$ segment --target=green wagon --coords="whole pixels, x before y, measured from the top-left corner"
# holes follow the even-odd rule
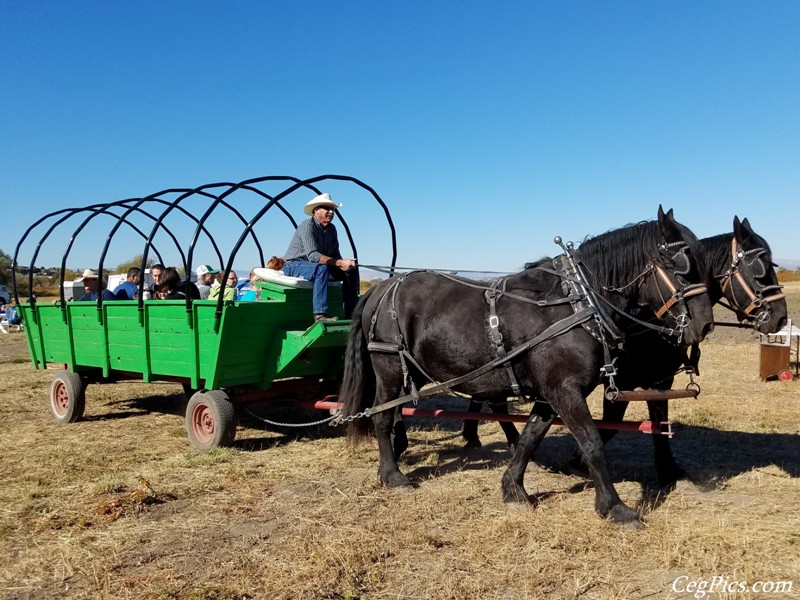
[[[237,423],[237,408],[248,403],[324,396],[337,390],[350,321],[312,322],[311,289],[290,285],[280,281],[257,281],[258,301],[223,300],[222,291],[217,300],[191,300],[189,277],[185,278],[187,300],[145,300],[143,278],[137,300],[109,301],[67,301],[62,283],[60,300],[50,303],[36,302],[34,296],[20,303],[17,282],[14,274],[14,293],[23,322],[33,366],[41,370],[54,363],[66,367],[56,374],[51,387],[50,406],[57,421],[68,424],[80,420],[84,413],[86,385],[136,379],[144,382],[167,381],[182,383],[190,396],[186,411],[186,428],[192,445],[202,450],[233,443]],[[45,226],[46,231],[33,254],[31,265],[36,261],[41,244],[62,224],[76,218],[81,224],[71,237],[61,267],[62,281],[69,251],[77,234],[96,217],[111,218],[112,226],[100,255],[100,274],[112,239],[126,223],[139,231],[143,240],[142,273],[159,234],[174,244],[186,274],[191,272],[192,257],[201,235],[205,234],[217,255],[225,281],[242,246],[249,241],[257,250],[261,266],[266,262],[255,228],[269,209],[276,207],[297,225],[283,205],[294,196],[305,200],[309,191],[318,195],[320,183],[353,184],[379,203],[388,222],[392,248],[391,267],[396,257],[395,230],[385,204],[372,189],[352,177],[328,175],[304,180],[288,177],[266,177],[233,184],[213,184],[190,190],[167,190],[144,198],[58,211],[40,219],[23,234],[12,261],[16,271],[19,251],[34,230]],[[221,207],[237,212],[230,202],[232,194],[244,190],[265,199],[263,207],[249,220],[242,218],[241,234],[225,261],[209,227],[210,216]],[[208,207],[201,217],[189,211],[194,231],[185,253],[176,236],[165,224],[167,215],[199,195]],[[133,214],[155,223],[149,235],[131,222]],[[341,309],[341,288],[330,286],[329,305]],[[278,194],[267,194],[259,184],[283,184]],[[356,258],[357,252],[349,226],[339,217]],[[152,206],[164,207],[159,214],[152,214]],[[28,289],[33,289],[32,270]],[[154,250],[162,263],[161,253]]]

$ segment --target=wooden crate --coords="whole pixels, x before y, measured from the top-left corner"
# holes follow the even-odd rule
[[[779,344],[768,344],[762,343],[760,357],[760,378],[764,380],[777,376],[782,371],[790,369],[790,346]]]

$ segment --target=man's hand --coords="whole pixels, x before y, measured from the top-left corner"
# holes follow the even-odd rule
[[[343,270],[343,271],[347,271],[356,267],[356,259],[337,259],[336,266]]]

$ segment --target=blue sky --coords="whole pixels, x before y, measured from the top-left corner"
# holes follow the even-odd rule
[[[329,173],[351,175],[374,187],[391,208],[398,234],[398,265],[512,271],[528,260],[556,252],[553,236],[576,240],[636,221],[654,218],[660,202],[701,237],[731,231],[734,214],[747,218],[770,241],[775,257],[800,260],[800,2],[465,2],[280,2],[0,1],[0,201],[8,218],[0,234],[0,248],[11,253],[24,227],[53,209],[148,195],[161,189],[274,175],[309,177]],[[330,187],[353,228],[362,264],[384,264],[389,258],[388,230],[377,207],[353,189]],[[109,225],[107,221],[77,239],[68,266],[94,265]],[[259,234],[267,254],[283,254],[292,230],[278,221]],[[138,242],[121,238],[108,255],[111,266],[139,252]],[[59,264],[66,241],[56,238],[44,246],[37,264]],[[215,223],[215,237],[230,247],[241,229],[221,216]],[[299,220],[307,195],[297,194],[286,204]],[[260,206],[254,198],[242,198],[241,211],[252,215]],[[253,263],[252,249],[244,249],[236,265]],[[173,230],[188,241],[192,228],[176,224]],[[21,262],[29,260],[33,248],[23,247]]]

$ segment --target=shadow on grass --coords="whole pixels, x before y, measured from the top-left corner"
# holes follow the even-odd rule
[[[687,473],[697,492],[710,492],[722,486],[727,480],[756,469],[777,467],[790,477],[800,477],[800,435],[785,433],[760,433],[720,430],[700,426],[678,425],[676,435],[671,444],[676,461]],[[409,477],[416,482],[458,471],[493,468],[506,465],[510,456],[504,442],[495,442],[476,449],[464,449],[458,433],[461,421],[436,422],[437,429],[456,432],[434,441],[425,440],[426,451],[415,451],[412,431],[409,450],[402,460]],[[657,509],[676,488],[675,484],[663,485],[657,480],[651,436],[633,432],[620,432],[606,447],[612,482],[635,481],[641,483],[643,496],[639,504],[640,510],[650,512]],[[565,428],[554,428],[542,442],[533,457],[533,462],[540,468],[579,479],[566,493],[578,493],[593,486],[586,478],[571,473],[567,465],[578,449],[574,439]],[[420,464],[430,460],[431,446],[440,443],[447,445],[432,450],[438,453],[437,465]],[[483,423],[481,429],[500,426],[491,423]],[[529,471],[527,481],[534,481],[537,476]],[[415,427],[421,427],[423,420],[415,419]],[[543,494],[537,494],[537,500],[543,500]]]
[[[187,401],[184,395],[180,393],[165,396],[161,395],[111,401],[103,403],[109,410],[103,414],[84,416],[83,421],[95,421],[114,420],[147,415],[153,413],[180,415],[185,413]]]

